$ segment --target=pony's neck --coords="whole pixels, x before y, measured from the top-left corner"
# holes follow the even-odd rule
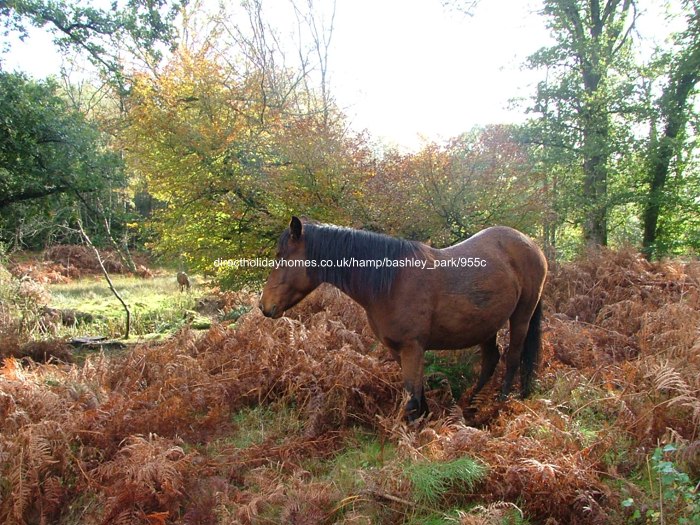
[[[377,297],[370,288],[361,285],[362,278],[357,268],[348,267],[343,269],[343,274],[340,280],[336,276],[332,279],[323,275],[319,271],[314,277],[319,284],[324,283],[329,284],[338,289],[366,309],[369,304]]]
[[[399,266],[390,264],[399,260],[419,257],[420,248],[416,243],[370,232],[320,225],[307,225],[307,259],[313,260],[316,265],[313,269],[313,276],[319,283],[324,282],[332,284],[362,305],[390,293],[394,281],[400,270]]]

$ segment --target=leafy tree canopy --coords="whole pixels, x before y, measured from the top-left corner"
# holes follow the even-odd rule
[[[114,0],[108,9],[97,8],[84,2],[60,0],[0,0],[0,21],[6,34],[10,31],[18,31],[21,37],[27,36],[27,26],[45,27],[51,30],[59,47],[65,50],[76,48],[87,53],[88,57],[103,73],[108,73],[123,88],[122,64],[123,58],[120,54],[125,48],[134,54],[147,58],[156,59],[160,57],[159,44],[170,44],[174,41],[175,35],[172,22],[187,0],[171,2],[164,0],[129,0],[123,5]]]
[[[122,183],[121,163],[116,153],[108,151],[99,131],[87,122],[82,114],[70,108],[69,103],[59,96],[58,87],[54,81],[33,81],[20,74],[0,72],[0,218],[6,219],[21,212],[16,206],[58,195],[70,195],[75,199],[79,194],[94,192],[108,185],[116,186]]]

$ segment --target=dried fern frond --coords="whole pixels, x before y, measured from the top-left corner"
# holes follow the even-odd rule
[[[691,389],[677,368],[671,365],[667,359],[666,361],[655,362],[650,365],[649,370],[646,375],[647,378],[652,380],[654,387],[657,391],[680,396],[687,396],[691,393]]]
[[[124,441],[123,445],[113,459],[98,466],[92,475],[104,486],[103,490],[108,497],[105,511],[106,521],[112,523],[119,516],[139,511],[148,512],[175,512],[179,507],[185,484],[185,479],[192,466],[192,455],[185,454],[182,448],[171,441],[153,434],[146,436],[131,436]]]
[[[478,505],[474,507],[468,512],[460,510],[456,513],[456,518],[447,516],[447,520],[456,522],[460,525],[500,525],[504,523],[507,518],[515,513],[521,520],[524,519],[524,512],[513,502],[495,501],[487,505]]]

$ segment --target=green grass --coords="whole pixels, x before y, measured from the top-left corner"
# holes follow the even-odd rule
[[[211,322],[192,311],[198,295],[196,291],[181,293],[172,275],[144,279],[130,276],[112,276],[114,286],[131,309],[131,333],[134,338],[158,339],[175,331],[188,322],[195,328],[207,328]],[[71,309],[91,314],[94,318],[92,323],[79,325],[75,327],[62,327],[59,335],[104,335],[110,337],[119,337],[124,333],[125,313],[123,307],[110,290],[103,277],[81,279],[67,284],[57,284],[48,286],[52,297],[49,307],[60,309]]]
[[[272,405],[259,405],[238,411],[233,417],[236,431],[227,441],[238,448],[245,448],[263,443],[271,439],[277,444],[281,443],[287,435],[294,435],[303,431],[304,419],[303,415],[294,407],[285,403],[276,403]]]
[[[344,434],[340,452],[335,455],[318,457],[310,456],[301,460],[299,467],[309,475],[308,483],[332,487],[337,492],[339,501],[350,501],[350,507],[360,506],[366,514],[372,516],[372,523],[376,522],[374,514],[381,511],[382,507],[367,502],[360,496],[366,488],[367,480],[376,477],[382,468],[395,462],[398,458],[395,445],[380,438],[376,433],[362,427],[353,427]],[[233,431],[227,436],[211,442],[201,450],[205,454],[214,457],[218,455],[221,448],[233,446],[244,449],[265,443],[269,445],[281,445],[291,439],[297,439],[303,436],[307,419],[305,412],[294,404],[280,401],[267,405],[258,405],[241,409],[231,418],[234,425]],[[276,523],[282,509],[274,504],[264,508],[255,523]],[[336,519],[347,511],[344,505],[339,505],[335,512]],[[265,468],[274,469],[275,464],[268,464]]]
[[[407,522],[407,525],[453,525],[460,522],[453,515],[438,512],[427,515],[419,514],[410,518]]]
[[[355,427],[352,435],[348,437],[342,452],[330,460],[315,464],[308,462],[304,466],[321,480],[330,481],[338,488],[341,493],[349,495],[360,492],[365,486],[365,478],[362,474],[363,471],[377,471],[393,460],[396,456],[396,450],[393,444],[381,441],[377,435]]]

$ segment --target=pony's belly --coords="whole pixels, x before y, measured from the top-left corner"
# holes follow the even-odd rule
[[[432,337],[431,338],[426,345],[425,350],[452,350],[468,348],[481,344],[490,339],[498,331],[497,329],[491,332],[485,333],[476,338],[472,333],[469,338],[456,336],[452,337],[447,337],[443,335]]]
[[[505,325],[512,313],[518,300],[518,291],[515,286],[510,287],[506,284],[513,281],[506,275],[499,275],[498,281],[502,285],[498,293],[483,285],[476,287],[472,283],[471,287],[479,289],[481,302],[474,300],[473,290],[469,293],[445,295],[439,298],[432,313],[428,341],[425,348],[434,349],[456,349],[469,347],[485,342],[496,334],[499,329]]]
[[[500,328],[504,325],[507,319],[493,319],[473,318],[468,320],[460,320],[463,322],[451,323],[438,323],[432,329],[426,345],[426,349],[458,349],[465,348],[477,345],[486,341],[495,335]]]

